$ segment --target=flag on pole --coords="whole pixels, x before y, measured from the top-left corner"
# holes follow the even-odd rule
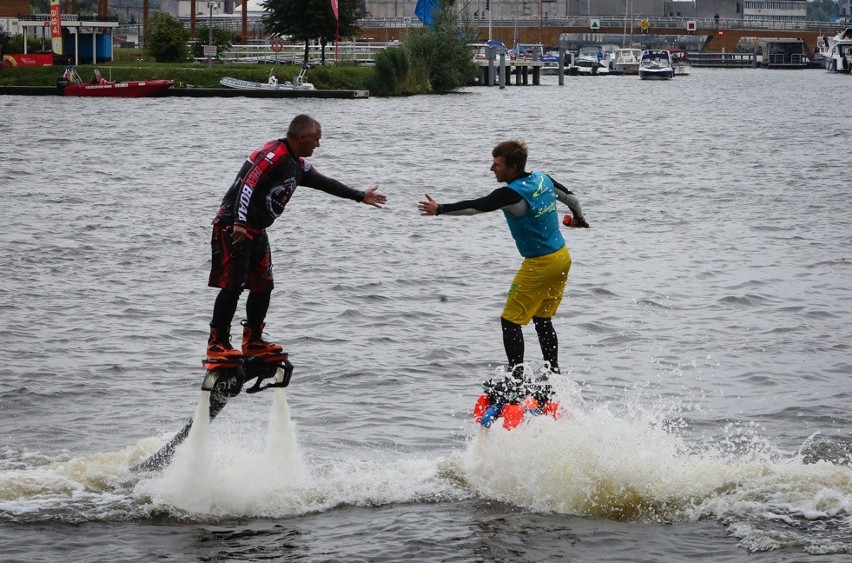
[[[335,50],[335,61],[337,62],[338,58],[339,46],[339,7],[338,0],[330,0],[332,9],[336,22]]]
[[[61,9],[59,0],[51,0],[50,5],[50,27],[52,43],[52,49],[55,54],[62,55],[63,53],[62,29],[61,22]]]
[[[418,0],[415,9],[415,14],[427,28],[434,25],[434,15],[439,9],[439,0]]]

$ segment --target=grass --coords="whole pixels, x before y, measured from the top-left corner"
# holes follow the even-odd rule
[[[87,81],[97,68],[106,79],[115,81],[168,79],[175,81],[175,87],[191,86],[205,88],[220,87],[219,80],[227,76],[244,80],[266,82],[273,64],[212,64],[191,62],[171,63],[161,63],[142,60],[142,52],[138,49],[115,49],[114,60],[95,65],[81,65],[76,68],[81,78]],[[307,79],[319,89],[370,89],[369,85],[374,78],[375,71],[372,67],[342,66],[318,66],[308,70]],[[46,67],[0,67],[0,86],[54,86],[65,69],[60,66]],[[281,82],[291,79],[299,73],[300,65],[275,65],[275,73]]]

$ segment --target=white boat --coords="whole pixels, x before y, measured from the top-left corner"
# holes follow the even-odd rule
[[[675,72],[671,64],[671,58],[668,50],[643,50],[639,68],[639,75],[640,79],[668,80],[674,78]]]
[[[621,48],[615,53],[614,65],[615,69],[620,71],[624,74],[637,75],[641,58],[642,50],[638,48]]]
[[[483,43],[471,43],[467,45],[472,49],[474,62],[486,61],[488,58],[489,47],[493,47],[495,50],[495,60],[499,60],[501,54],[506,56],[507,61],[511,59],[510,54],[508,49],[502,41],[493,39]]]
[[[826,68],[829,72],[850,73],[852,70],[852,28],[847,28],[842,31],[832,38],[828,38],[824,43],[827,48],[824,53]]]
[[[580,48],[577,56],[575,62],[577,73],[581,75],[603,75],[614,73],[615,69],[614,60],[618,47],[614,45],[588,45]]]
[[[549,53],[541,57],[542,66],[540,71],[542,75],[559,75],[559,58],[558,53],[555,54]],[[563,62],[563,68],[568,67]]]
[[[270,71],[269,79],[265,83],[243,80],[230,77],[223,77],[220,81],[220,85],[230,88],[249,90],[315,90],[314,85],[306,81],[306,75],[308,68],[305,64],[297,76],[292,81],[279,82],[274,72],[274,69]]]
[[[552,51],[545,52],[543,44],[539,43],[517,43],[514,48],[509,53],[510,59],[518,61],[541,61],[540,72],[541,75],[559,75],[559,61],[558,52]]]
[[[676,76],[683,76],[691,74],[691,65],[690,65],[687,51],[683,49],[670,49],[669,52],[672,66],[674,69]]]

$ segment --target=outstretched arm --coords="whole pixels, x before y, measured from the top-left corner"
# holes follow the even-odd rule
[[[479,213],[495,211],[520,202],[523,198],[515,191],[507,187],[502,187],[483,197],[471,200],[467,200],[446,204],[440,204],[426,194],[427,201],[418,202],[418,208],[422,215],[471,215]]]
[[[375,184],[366,190],[362,199],[361,198],[361,203],[373,206],[377,208],[381,208],[385,204],[387,199],[386,196],[378,192],[378,184]]]
[[[434,216],[438,214],[438,209],[441,205],[428,194],[425,193],[426,201],[422,201],[418,202],[417,206],[419,211],[422,216]]]
[[[302,185],[320,190],[335,196],[350,199],[380,208],[386,201],[386,196],[377,192],[379,186],[376,184],[364,191],[358,190],[350,187],[337,180],[327,177],[320,173],[314,168],[310,167],[308,171],[304,174],[300,183]]]

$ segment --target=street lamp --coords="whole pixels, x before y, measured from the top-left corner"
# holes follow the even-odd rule
[[[212,20],[214,6],[218,11],[219,3],[214,1],[208,1],[209,14],[208,33],[208,47],[212,47]],[[208,66],[212,68],[212,57],[208,51]],[[213,49],[208,49],[211,51]]]

